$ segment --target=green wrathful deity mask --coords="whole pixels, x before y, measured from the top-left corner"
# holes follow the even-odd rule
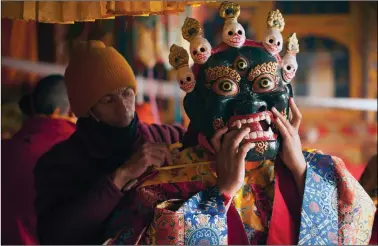
[[[279,54],[283,46],[281,33],[284,27],[284,19],[278,10],[270,12],[268,16],[268,28],[263,42],[257,42],[246,39],[244,31],[236,21],[240,13],[240,5],[224,1],[220,8],[220,15],[226,20],[222,36],[224,42],[213,48],[210,56],[208,50],[210,46],[207,40],[203,38],[199,23],[195,19],[187,18],[182,29],[184,37],[188,40],[196,40],[195,47],[195,54],[190,54],[195,62],[193,70],[189,68],[189,55],[184,48],[176,45],[171,46],[170,61],[172,66],[176,68],[181,88],[187,93],[184,99],[185,110],[191,121],[191,126],[210,140],[216,131],[224,126],[228,126],[229,130],[248,127],[252,130],[242,143],[249,142],[254,143],[254,147],[249,151],[247,157],[248,162],[274,158],[278,153],[281,141],[278,130],[274,127],[271,109],[274,107],[288,118],[289,106],[289,98],[293,96],[292,89],[290,82],[294,78],[298,65],[296,61],[296,55],[299,50],[298,41],[294,32],[288,39],[286,52],[282,59]],[[203,50],[200,62],[196,62],[197,55]],[[199,40],[203,40],[202,46]]]

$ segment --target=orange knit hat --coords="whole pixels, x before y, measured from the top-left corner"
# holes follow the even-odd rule
[[[89,41],[80,43],[75,49],[70,58],[68,66],[65,72],[65,80],[68,94],[72,110],[77,117],[83,117],[88,116],[89,109],[98,102],[102,97],[111,92],[120,88],[129,87],[133,88],[136,94],[136,81],[134,73],[126,60],[117,50],[112,47],[106,47],[104,43],[100,41]]]

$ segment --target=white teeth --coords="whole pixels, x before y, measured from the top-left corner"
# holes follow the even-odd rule
[[[262,115],[260,118],[260,120],[265,120],[265,115]]]
[[[269,127],[267,132],[268,132],[272,135],[273,135],[273,131],[272,131],[271,127]]]
[[[253,121],[252,117],[251,119],[249,119],[248,118],[247,123],[252,123]]]
[[[265,119],[268,124],[270,125],[271,123],[271,119],[269,115],[266,115],[266,119]]]
[[[240,129],[242,124],[240,120],[237,120],[236,123],[237,128]]]
[[[255,132],[254,132],[250,133],[251,140],[252,139],[256,139],[257,137],[257,133]]]
[[[262,138],[264,134],[263,135],[263,131],[259,131],[258,130],[257,135],[260,139],[261,136]]]
[[[249,139],[250,138],[248,133],[245,137],[245,139]]]
[[[253,120],[257,122],[261,120],[259,119],[261,118],[257,117]]]
[[[243,124],[247,123],[246,119],[242,119],[241,122]]]
[[[269,137],[270,135],[270,133],[266,131],[265,130],[263,134],[265,138],[266,137]]]
[[[235,127],[236,126],[236,122],[232,122],[231,127]]]

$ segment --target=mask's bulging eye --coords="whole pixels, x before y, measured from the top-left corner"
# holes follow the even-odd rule
[[[239,85],[235,82],[227,78],[219,78],[212,86],[212,90],[217,94],[223,96],[232,96],[236,95],[239,91]]]
[[[276,85],[275,79],[270,75],[262,75],[256,79],[253,83],[252,90],[257,93],[262,93],[269,92],[275,89]]]
[[[243,71],[247,68],[247,63],[243,60],[239,60],[241,61],[238,61],[237,65],[237,69]]]
[[[266,78],[263,78],[260,82],[260,87],[266,89],[264,88],[269,88],[273,82]]]
[[[247,72],[249,64],[248,63],[247,59],[243,57],[237,57],[234,63],[234,66],[233,66],[239,73],[239,74],[243,75]]]

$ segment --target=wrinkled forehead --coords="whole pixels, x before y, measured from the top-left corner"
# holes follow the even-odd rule
[[[212,55],[207,62],[207,67],[225,66],[229,67],[233,66],[235,61],[241,57],[242,57],[248,61],[248,68],[254,68],[255,66],[270,62],[277,62],[276,58],[268,53],[264,48],[256,47],[243,47],[239,49],[235,48],[230,48],[222,52]]]

